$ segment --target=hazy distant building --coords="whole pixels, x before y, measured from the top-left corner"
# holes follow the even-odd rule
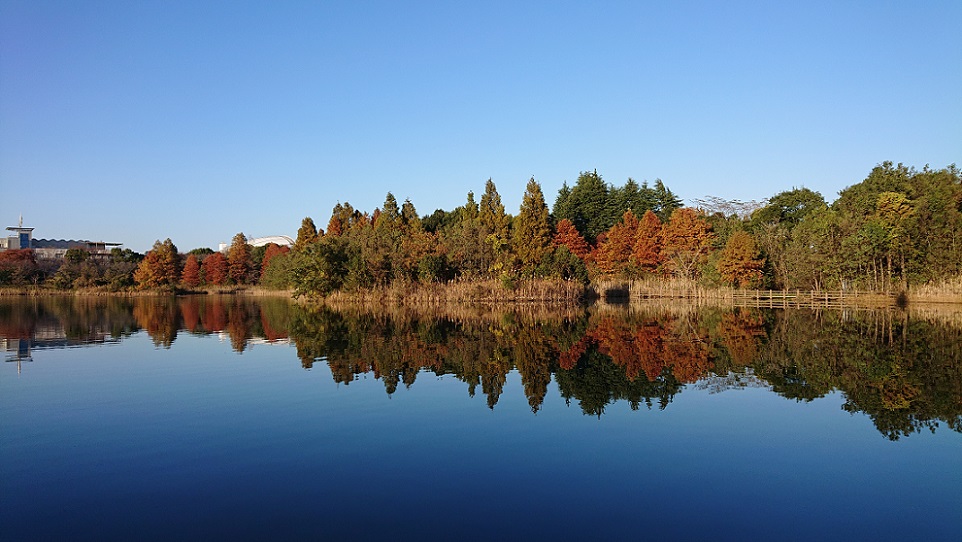
[[[101,241],[52,239],[33,239],[32,235],[34,228],[21,226],[23,222],[21,217],[19,226],[5,228],[15,234],[0,238],[0,251],[32,248],[38,258],[55,259],[63,258],[67,250],[73,248],[86,250],[93,255],[107,255],[112,247],[121,247],[123,243],[113,243]]]

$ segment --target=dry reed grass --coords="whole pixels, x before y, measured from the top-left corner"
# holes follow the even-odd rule
[[[939,281],[917,286],[913,285],[907,290],[907,299],[909,303],[945,303],[962,304],[962,275],[948,278]]]
[[[335,292],[327,297],[327,302],[340,303],[346,302],[363,303],[376,303],[413,306],[429,306],[450,304],[537,303],[576,305],[580,303],[584,297],[584,288],[578,283],[569,281],[549,280],[526,280],[508,284],[496,280],[470,281],[465,280],[446,283],[436,283],[426,284],[409,282],[395,283],[384,287],[348,292]]]

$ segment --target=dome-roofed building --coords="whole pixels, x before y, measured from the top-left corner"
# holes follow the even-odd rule
[[[277,235],[275,236],[270,236],[248,239],[248,244],[254,247],[264,246],[268,244],[273,243],[279,246],[293,247],[295,241],[291,237],[284,235]]]
[[[264,246],[272,243],[282,247],[285,246],[289,248],[293,247],[295,241],[291,237],[284,235],[277,235],[254,238],[247,238],[247,244],[256,247]],[[220,243],[218,249],[221,252],[226,253],[230,245],[226,243]]]

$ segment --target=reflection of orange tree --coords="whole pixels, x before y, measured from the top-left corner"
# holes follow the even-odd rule
[[[653,319],[642,322],[632,322],[624,318],[604,317],[589,331],[589,335],[596,341],[599,351],[611,358],[612,362],[623,368],[629,381],[634,381],[643,370],[650,382],[661,376],[667,367],[679,382],[688,383],[694,382],[703,376],[713,367],[709,343],[705,334],[694,329],[694,325],[687,318],[675,319],[666,315],[659,320]]]
[[[665,367],[664,359],[660,354],[663,350],[664,328],[656,322],[650,321],[638,326],[633,336],[639,352],[640,363],[649,381],[653,382],[663,374]]]
[[[730,355],[734,365],[743,367],[749,365],[753,362],[762,339],[766,335],[761,314],[756,310],[745,308],[737,308],[732,311],[723,313],[719,328],[722,342]]]
[[[247,305],[239,299],[235,297],[228,306],[228,319],[227,328],[233,350],[240,353],[244,351],[249,341],[253,335],[251,331],[251,320]]]
[[[201,321],[203,328],[210,332],[215,332],[222,331],[226,328],[228,320],[225,304],[219,300],[210,300],[204,304]]]
[[[709,343],[703,337],[679,335],[669,335],[669,340],[666,341],[665,355],[667,363],[671,368],[672,375],[681,383],[693,383],[707,374],[713,367],[710,357]]]
[[[636,348],[632,328],[626,320],[605,317],[589,332],[596,342],[600,352],[610,357],[613,363],[624,368],[627,378],[631,381],[635,380],[642,368],[641,352]]]
[[[188,296],[178,299],[178,306],[181,313],[184,327],[188,331],[194,333],[200,331],[200,302],[196,296]]]
[[[175,298],[136,298],[134,302],[133,313],[140,326],[146,329],[155,346],[170,347],[176,338],[178,329],[180,328]]]
[[[594,339],[589,335],[585,333],[579,341],[571,345],[569,349],[561,352],[558,359],[559,365],[562,369],[570,370],[574,368],[587,351]]]

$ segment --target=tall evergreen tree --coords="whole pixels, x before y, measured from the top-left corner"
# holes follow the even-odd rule
[[[555,220],[559,221],[563,219],[568,219],[570,223],[571,212],[570,205],[570,201],[571,189],[565,181],[559,191],[553,206],[552,209],[552,214]]]
[[[552,233],[549,221],[549,214],[540,185],[532,177],[527,184],[519,214],[515,220],[513,234],[513,245],[518,264],[523,274],[531,275],[551,250]]]
[[[653,191],[653,197],[656,204],[655,211],[659,218],[664,222],[668,220],[676,210],[682,208],[682,200],[679,198],[665,186],[661,179],[656,179]]]
[[[319,238],[317,229],[311,217],[305,217],[302,221],[301,227],[299,228],[293,249],[296,251],[304,250],[307,246],[316,242]]]
[[[503,203],[495,185],[489,178],[485,186],[485,192],[482,196],[479,208],[479,220],[485,244],[485,265],[489,271],[498,271],[504,268],[509,254],[510,241],[509,236],[509,218],[505,212]]]
[[[440,241],[444,252],[446,252],[454,273],[463,276],[479,276],[487,271],[485,256],[485,242],[479,218],[480,211],[472,192],[468,192],[465,205],[455,210],[453,214],[457,217],[455,222],[448,228],[442,232]]]
[[[609,188],[596,170],[591,172],[581,172],[575,185],[564,199],[564,206],[557,206],[556,220],[567,219],[573,224],[589,243],[593,243],[598,235],[609,229],[614,222],[611,213],[609,202]]]

